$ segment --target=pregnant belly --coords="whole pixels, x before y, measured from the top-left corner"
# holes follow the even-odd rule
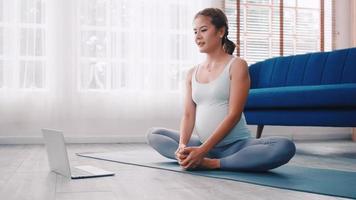
[[[206,141],[207,139],[213,132],[226,116],[228,112],[228,108],[227,105],[217,105],[213,106],[209,105],[202,105],[197,107],[196,111],[195,130],[195,131],[199,137],[202,142]]]

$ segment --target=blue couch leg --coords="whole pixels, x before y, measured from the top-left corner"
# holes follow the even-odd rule
[[[261,137],[264,126],[265,125],[258,125],[256,134],[256,138],[260,138]]]

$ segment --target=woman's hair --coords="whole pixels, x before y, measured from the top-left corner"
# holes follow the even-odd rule
[[[236,47],[236,46],[232,41],[227,38],[228,32],[228,21],[226,16],[222,10],[217,8],[205,8],[197,13],[194,18],[195,19],[199,16],[203,16],[210,17],[211,19],[211,23],[218,29],[225,27],[225,33],[222,39],[222,44],[225,51],[227,53],[232,55]]]

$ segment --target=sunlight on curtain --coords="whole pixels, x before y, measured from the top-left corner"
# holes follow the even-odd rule
[[[217,1],[191,0],[66,0],[61,1],[51,0],[0,0],[0,83],[0,119],[1,123],[0,136],[37,136],[41,127],[50,127],[60,129],[79,135],[90,135],[143,134],[148,127],[156,126],[177,127],[181,113],[184,81],[187,70],[199,62],[202,58],[194,44],[192,26],[193,17],[196,12],[205,7],[209,7]]]
[[[1,88],[24,89],[41,89],[45,88],[46,58],[46,36],[45,29],[46,25],[45,16],[45,4],[44,0],[36,0],[8,1],[2,0],[0,4],[1,8],[0,20],[1,42],[0,50],[1,56]],[[16,10],[19,12],[12,12]]]
[[[180,89],[179,80],[184,79],[186,69],[197,63],[199,59],[194,43],[192,32],[192,19],[197,9],[195,5],[198,1],[190,1],[186,0],[180,1],[154,0],[147,1],[141,0],[134,1],[130,0],[111,1],[105,0],[80,0],[78,8],[79,27],[78,25],[79,51],[80,81],[79,87],[82,91],[95,90],[121,91],[126,90],[150,91],[154,93],[158,91],[176,91]]]
[[[39,122],[39,119],[44,120],[49,119],[51,114],[48,106],[49,104],[48,99],[51,97],[45,92],[48,92],[48,77],[47,42],[47,32],[46,32],[48,21],[46,17],[47,12],[46,8],[47,4],[44,0],[18,0],[14,1],[4,0],[0,0],[0,7],[0,78],[0,107],[1,135],[30,132],[26,129],[32,126],[34,122]]]

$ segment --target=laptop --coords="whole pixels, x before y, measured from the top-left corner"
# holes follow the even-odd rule
[[[49,129],[42,129],[43,136],[47,152],[50,169],[54,172],[73,179],[89,178],[98,177],[109,176],[113,176],[115,173],[108,171],[92,166],[88,165],[76,166],[71,168],[70,165],[64,138],[62,131]]]

